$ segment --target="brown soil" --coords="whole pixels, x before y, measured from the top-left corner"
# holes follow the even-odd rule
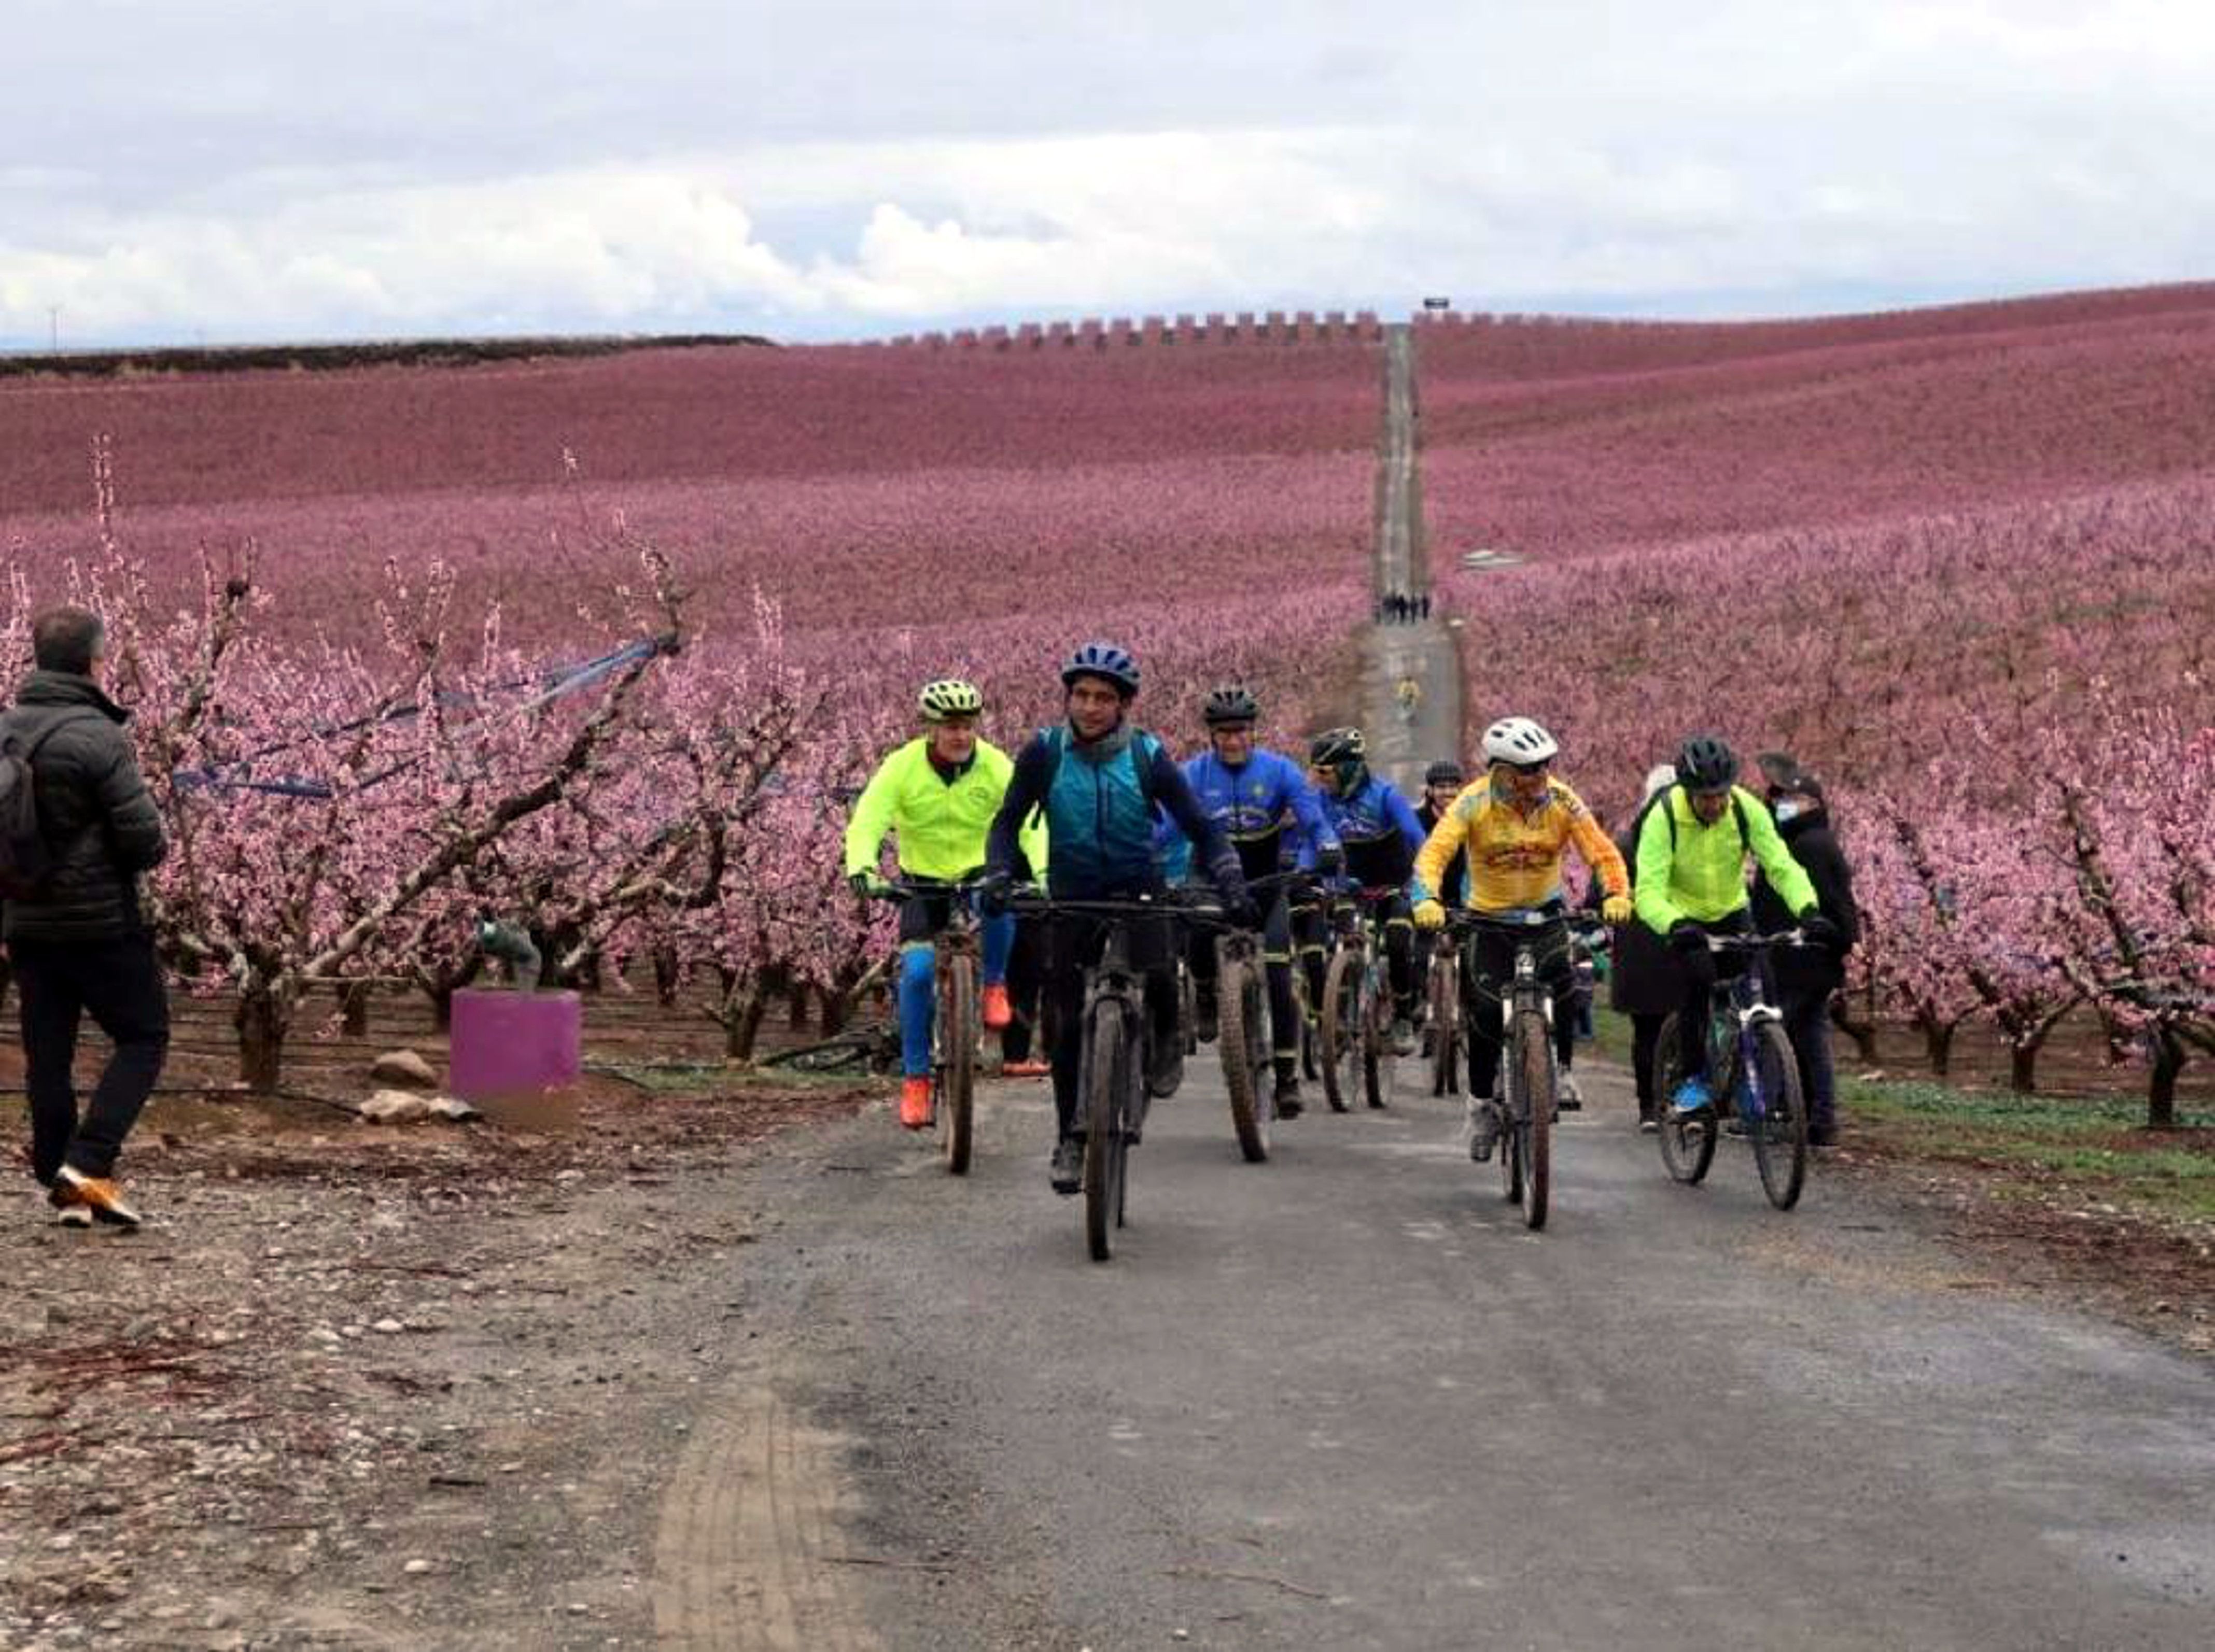
[[[2018,1165],[1930,1159],[1864,1137],[1824,1155],[1824,1175],[1846,1177],[1931,1215],[1941,1232],[2014,1290],[2059,1295],[2202,1356],[2215,1356],[2215,1223],[2159,1217],[2122,1208],[2092,1182]],[[2126,1132],[2118,1139],[2136,1145],[2179,1146],[2181,1134]]]

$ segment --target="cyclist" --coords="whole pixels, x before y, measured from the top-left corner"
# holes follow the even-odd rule
[[[1743,958],[1719,959],[1705,945],[1709,935],[1752,933],[1746,862],[1751,854],[1783,909],[1793,915],[1810,943],[1835,946],[1839,932],[1821,913],[1813,885],[1780,836],[1768,809],[1752,793],[1735,786],[1739,760],[1722,738],[1701,733],[1685,739],[1676,761],[1677,782],[1653,799],[1638,830],[1635,902],[1637,917],[1678,952],[1684,976],[1679,1013],[1681,1081],[1671,1102],[1680,1114],[1696,1114],[1715,1104],[1707,1070],[1710,998],[1719,977],[1744,968]]]
[[[895,749],[877,768],[854,805],[843,846],[846,877],[857,895],[868,899],[887,887],[876,868],[887,832],[895,833],[898,866],[907,878],[952,882],[973,875],[985,865],[987,833],[1006,790],[1013,767],[1006,754],[977,734],[984,701],[979,688],[964,680],[948,678],[925,683],[917,700],[924,733]],[[931,1125],[931,1039],[935,1006],[935,939],[950,920],[951,895],[905,900],[900,909],[899,1002],[903,1069],[899,1122],[911,1130]],[[987,1029],[1004,1029],[1012,1018],[1006,982],[1014,921],[1003,915],[982,921],[982,1019]]]
[[[1413,720],[1420,707],[1422,693],[1420,682],[1413,675],[1404,675],[1396,682],[1394,697],[1400,714],[1404,720]]]
[[[1256,749],[1254,736],[1261,709],[1252,692],[1241,684],[1212,689],[1202,704],[1202,716],[1212,749],[1185,761],[1181,769],[1201,808],[1228,837],[1246,878],[1256,880],[1279,873],[1289,819],[1309,846],[1318,871],[1337,872],[1344,859],[1337,837],[1298,765],[1278,753]],[[1303,1110],[1298,1087],[1300,1026],[1292,981],[1292,921],[1289,896],[1282,884],[1263,909],[1263,955],[1272,1023],[1275,1108],[1279,1117],[1293,1118]],[[1215,1037],[1218,958],[1212,935],[1194,934],[1188,955],[1196,988],[1200,1037],[1206,1042]]]
[[[1371,774],[1366,764],[1366,741],[1360,729],[1343,726],[1316,736],[1310,747],[1310,775],[1322,796],[1323,812],[1342,847],[1346,876],[1362,888],[1396,890],[1384,909],[1384,942],[1394,1010],[1391,1034],[1395,1055],[1407,1057],[1415,1052],[1413,1016],[1416,992],[1410,897],[1415,857],[1425,843],[1425,833],[1410,804],[1394,786]],[[1320,948],[1311,954],[1310,998],[1319,1006],[1323,998]],[[1304,843],[1303,865],[1319,867],[1314,842]]]
[[[1419,855],[1416,875],[1425,896],[1414,910],[1417,923],[1432,929],[1445,923],[1445,906],[1428,891],[1444,888],[1448,868],[1457,851],[1467,854],[1467,906],[1494,916],[1537,911],[1550,919],[1525,937],[1553,999],[1558,1102],[1572,1109],[1581,1104],[1570,1070],[1574,1055],[1575,980],[1562,878],[1563,850],[1572,845],[1605,890],[1602,912],[1610,922],[1626,921],[1631,915],[1629,879],[1622,857],[1574,789],[1551,772],[1559,743],[1531,719],[1510,716],[1489,725],[1481,743],[1488,774],[1456,798]],[[1499,1124],[1492,1100],[1501,1049],[1501,996],[1519,944],[1514,936],[1485,929],[1470,937],[1463,991],[1469,1049],[1470,1155],[1480,1162],[1489,1158]]]
[[[1042,817],[1046,830],[1046,879],[1050,896],[1065,900],[1124,899],[1159,893],[1164,887],[1154,835],[1155,806],[1165,807],[1195,846],[1199,860],[1232,914],[1249,911],[1238,857],[1200,805],[1161,741],[1131,722],[1131,708],[1140,687],[1139,666],[1126,649],[1096,640],[1077,647],[1062,668],[1066,719],[1036,734],[1021,750],[990,836],[986,909],[1003,908],[1020,871],[1022,834],[1028,820]],[[1083,1140],[1077,1111],[1083,1054],[1084,971],[1100,952],[1109,925],[1101,920],[1063,914],[1045,925],[1045,997],[1054,1025],[1051,1058],[1058,1133],[1050,1164],[1050,1181],[1056,1193],[1074,1194],[1081,1184]],[[1152,920],[1127,925],[1133,964],[1145,972],[1145,997],[1153,1034],[1148,1090],[1157,1096],[1171,1093],[1182,1074],[1176,985],[1169,923]]]

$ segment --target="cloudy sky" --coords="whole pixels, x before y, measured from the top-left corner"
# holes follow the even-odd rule
[[[961,321],[1252,308],[1409,308],[1427,292],[1474,308],[1681,315],[1791,313],[2215,275],[2215,6],[2178,0],[1459,0],[1451,4],[893,0],[361,0],[341,11],[291,0],[0,0],[0,348],[554,331],[748,330],[788,339],[867,337]]]

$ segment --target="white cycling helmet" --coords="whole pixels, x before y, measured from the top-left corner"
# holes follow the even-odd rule
[[[1488,762],[1503,762],[1521,768],[1550,762],[1559,752],[1558,743],[1543,726],[1527,718],[1510,717],[1497,721],[1486,730],[1481,747]]]

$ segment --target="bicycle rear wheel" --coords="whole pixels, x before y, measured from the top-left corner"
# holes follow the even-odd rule
[[[1242,1153],[1248,1162],[1261,1163],[1268,1158],[1269,1098],[1260,1076],[1267,1060],[1261,987],[1250,961],[1224,959],[1218,973],[1218,1046],[1235,1132]]]
[[[1514,1017],[1512,1047],[1517,1077],[1517,1117],[1512,1125],[1521,1170],[1520,1204],[1527,1228],[1542,1228],[1547,1218],[1550,1184],[1550,1135],[1555,1102],[1555,1076],[1549,1045],[1550,1031],[1543,1014],[1526,1010]]]
[[[1764,1190],[1775,1208],[1787,1211],[1795,1206],[1803,1188],[1807,1154],[1807,1117],[1795,1057],[1782,1026],[1771,1021],[1754,1027],[1751,1060],[1741,1079],[1746,1098],[1746,1120]]]
[[[1088,1246],[1091,1259],[1101,1263],[1112,1258],[1114,1230],[1121,1225],[1127,1150],[1125,1123],[1129,1089],[1137,1068],[1135,1038],[1124,1006],[1111,1000],[1092,1006],[1086,1031],[1087,1055],[1085,1106],[1088,1133],[1082,1178]]]
[[[1707,1173],[1715,1155],[1719,1123],[1713,1110],[1690,1117],[1678,1112],[1672,1098],[1683,1078],[1678,1017],[1672,1014],[1663,1022],[1657,1038],[1655,1079],[1659,1145],[1665,1166],[1673,1179],[1690,1185],[1699,1183]]]
[[[1360,1055],[1359,989],[1361,959],[1353,951],[1342,948],[1334,951],[1326,971],[1323,1003],[1319,1025],[1319,1053],[1326,1098],[1332,1111],[1347,1112],[1357,1082]]]
[[[1432,1095],[1446,1096],[1457,1092],[1463,1048],[1460,1019],[1458,962],[1449,949],[1434,958],[1430,974],[1430,1050]]]
[[[942,968],[936,1025],[941,1049],[936,1125],[948,1172],[964,1176],[969,1169],[973,1142],[974,1080],[979,1030],[976,968],[973,958],[957,953],[947,958]]]

